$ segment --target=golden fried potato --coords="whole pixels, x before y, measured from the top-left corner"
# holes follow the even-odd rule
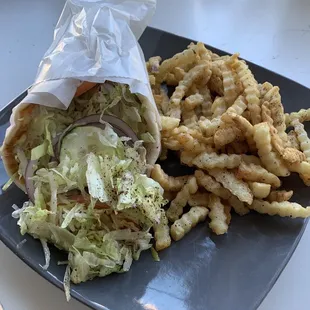
[[[260,166],[253,164],[247,164],[243,162],[241,162],[241,163],[237,169],[236,174],[237,178],[249,181],[255,182],[266,183],[271,185],[274,187],[280,187],[281,183],[280,179],[275,175],[270,172],[264,168]]]
[[[187,128],[194,129],[198,128],[198,118],[195,110],[191,110],[185,111],[187,110],[183,110],[182,113],[182,117],[183,125],[187,127]]]
[[[211,95],[210,90],[207,85],[204,85],[199,88],[199,92],[203,97],[203,102],[201,106],[202,110],[202,115],[206,118],[211,117],[213,113],[212,114],[211,107],[213,102],[212,99]]]
[[[271,203],[267,201],[262,200],[254,199],[253,203],[248,207],[253,210],[254,210],[259,213],[266,214],[273,216],[274,215],[278,215],[282,217],[290,217],[294,218],[298,217],[301,218],[305,218],[310,216],[310,207],[306,207],[306,208],[303,207],[297,203],[287,202],[288,201],[280,202],[273,202]]]
[[[222,120],[226,122],[234,122],[238,128],[242,131],[251,151],[255,152],[256,150],[256,145],[253,137],[254,133],[254,129],[252,124],[243,117],[234,113],[226,113],[222,115]]]
[[[189,199],[188,200],[188,204],[190,207],[199,206],[207,208],[209,203],[209,193],[204,191],[198,191],[194,194],[191,194]]]
[[[156,77],[158,83],[162,83],[164,80],[168,72],[171,72],[173,68],[178,67],[182,64],[183,66],[186,64],[192,64],[198,61],[199,57],[196,52],[192,49],[187,49],[182,52],[175,55],[171,58],[164,61],[162,63],[159,68],[159,71]]]
[[[183,104],[182,106],[184,109],[188,111],[193,110],[198,106],[202,104],[204,99],[203,96],[198,93],[189,96],[185,99]]]
[[[300,144],[298,140],[297,135],[294,130],[290,130],[292,131],[289,131],[287,137],[288,135],[288,140],[289,146],[295,149],[300,150]]]
[[[170,112],[168,110],[168,115],[172,117],[180,118],[181,112],[181,106],[180,108],[181,101],[190,87],[197,81],[203,77],[210,70],[209,67],[209,63],[205,61],[204,61],[190,70],[190,71],[186,72],[184,76],[184,79],[180,81],[174,92],[171,97],[170,100],[171,109]]]
[[[306,130],[305,132],[304,125],[297,119],[293,119],[295,120],[292,120],[291,124],[294,128],[296,135],[297,133],[297,138],[300,144],[300,148],[303,152],[306,157],[306,159],[309,163],[310,159],[310,140],[308,136]]]
[[[286,128],[284,110],[281,102],[281,98],[278,87],[272,87],[265,95],[263,99],[264,101],[268,101],[269,103],[269,107],[270,109],[274,127],[277,129],[279,135],[285,144],[287,141],[287,135],[285,131]]]
[[[216,97],[213,103],[212,102],[211,110],[213,114],[212,115],[213,118],[216,118],[222,115],[227,109],[227,105],[225,101],[224,97]]]
[[[286,121],[286,125],[288,126],[290,125],[292,120],[297,119],[302,123],[306,121],[310,121],[310,108],[306,109],[302,109],[297,112],[293,112],[285,115]]]
[[[201,117],[198,123],[200,129],[204,134],[205,136],[209,137],[214,135],[216,131],[220,128],[221,122],[221,118],[214,118],[210,120],[206,118]]]
[[[206,218],[208,213],[209,212],[207,208],[196,206],[191,208],[189,212],[183,214],[181,218],[175,221],[171,227],[170,232],[171,235],[174,240],[177,241],[181,239],[194,227],[200,222],[204,222]]]
[[[211,194],[209,198],[209,204],[208,209],[209,207],[210,211],[208,215],[210,219],[210,221],[209,226],[212,231],[218,235],[225,234],[228,230],[228,223],[227,225],[228,218],[225,212],[225,207],[218,196]]]
[[[160,251],[170,246],[171,244],[171,240],[169,232],[168,220],[166,216],[164,210],[161,215],[160,222],[161,223],[153,225],[154,232],[155,246],[156,251]]]
[[[257,165],[262,166],[262,164],[260,158],[254,155],[251,155],[241,154],[242,161],[247,164],[253,164]]]
[[[246,110],[247,106],[247,103],[245,97],[242,95],[241,94],[227,110],[226,113],[234,113],[238,115],[242,115],[242,113]]]
[[[239,128],[238,128],[234,126],[227,126],[223,128],[220,128],[215,132],[214,137],[214,143],[216,148],[219,149],[224,146],[235,141],[237,138],[237,140],[241,140],[243,136],[243,135]]]
[[[181,120],[176,118],[165,116],[161,116],[161,120],[162,130],[165,131],[170,131],[179,126],[180,121]]]
[[[226,168],[231,169],[237,167],[241,162],[241,156],[239,155],[231,154],[233,155],[222,154],[218,155],[218,154],[214,152],[210,153],[204,152],[197,156],[193,161],[193,165],[201,169],[206,169],[204,170],[215,168]]]
[[[241,216],[245,215],[249,213],[249,210],[246,205],[235,196],[233,195],[232,194],[230,198],[229,196],[228,202],[237,214]]]
[[[269,171],[274,174],[278,176],[287,176],[290,174],[288,169],[285,164],[282,160],[281,157],[272,150],[270,130],[268,123],[264,122],[254,126],[254,138],[258,150],[258,154],[262,162],[267,169]]]
[[[282,190],[274,190],[270,192],[270,193],[266,199],[267,200],[270,202],[275,202],[273,201],[280,202],[287,201],[292,197],[293,193],[293,191],[292,190],[288,191]]]
[[[188,175],[184,176],[176,177],[169,176],[164,172],[159,164],[155,164],[153,170],[152,168],[151,177],[160,184],[165,191],[180,191],[187,182],[189,177]]]
[[[200,170],[195,170],[195,175],[198,185],[204,188],[209,192],[214,194],[222,198],[227,200],[228,199],[232,196],[230,192],[230,191],[225,188],[217,181],[212,178],[212,177]]]
[[[258,84],[253,75],[246,64],[245,63],[241,61],[237,61],[232,65],[235,70],[236,70],[237,74],[243,85],[244,89],[245,96],[248,103],[248,108],[250,112],[251,120],[252,124],[256,124],[261,122],[261,112],[260,105]]]
[[[224,99],[228,106],[231,106],[235,101],[238,96],[238,87],[236,86],[233,72],[229,65],[228,65],[226,61],[221,67],[222,71],[223,83]]]
[[[159,56],[153,56],[155,57],[150,57],[147,63],[146,62],[147,69],[149,73],[154,74],[156,75],[159,71],[160,61],[161,63],[162,58]]]
[[[209,169],[208,171],[211,176],[212,176],[219,182],[234,195],[237,196],[240,201],[247,202],[245,203],[251,204],[253,200],[253,195],[247,183],[237,178],[233,172],[227,170],[219,169],[215,169]]]
[[[248,182],[249,186],[252,191],[253,194],[255,198],[261,199],[265,198],[270,194],[271,186],[272,185],[264,183],[256,182]]]
[[[172,201],[171,202],[170,206],[166,212],[167,217],[171,222],[175,222],[180,216],[183,212],[183,208],[186,206],[187,202],[190,197],[190,195],[196,193],[198,189],[198,186],[195,177],[190,177],[187,182],[183,187],[174,200]]]

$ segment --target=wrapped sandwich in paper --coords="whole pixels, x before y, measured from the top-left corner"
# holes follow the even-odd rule
[[[16,210],[13,214],[17,218],[22,234],[28,233],[42,241],[48,263],[49,258],[47,241],[69,252],[66,284],[69,278],[76,283],[114,272],[128,271],[133,259],[138,259],[141,251],[150,248],[152,236],[149,231],[154,224],[158,225],[164,216],[162,207],[165,203],[160,185],[147,176],[148,167],[156,162],[160,149],[160,125],[158,113],[151,92],[142,52],[137,42],[155,9],[155,0],[114,0],[96,1],[68,0],[56,28],[53,43],[41,61],[35,83],[24,100],[13,110],[10,127],[7,131],[2,150],[3,161],[8,173],[19,187],[28,193],[29,199],[21,209]]]

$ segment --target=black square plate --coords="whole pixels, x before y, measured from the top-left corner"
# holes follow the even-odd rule
[[[72,295],[76,298],[94,309],[127,310],[150,309],[150,305],[154,305],[154,309],[161,310],[171,309],[186,310],[245,310],[256,309],[273,285],[293,253],[307,224],[305,220],[263,216],[252,213],[243,217],[233,216],[231,226],[227,235],[221,236],[212,235],[205,223],[201,224],[184,238],[160,254],[161,262],[154,262],[149,252],[143,254],[140,261],[134,263],[130,271],[125,274],[116,274],[103,278],[72,286]],[[20,206],[26,197],[20,190],[13,186],[0,196],[0,239],[17,255],[32,268],[52,283],[61,288],[65,267],[57,265],[57,261],[65,259],[65,255],[55,248],[51,247],[52,263],[46,272],[39,266],[45,263],[40,243],[28,236],[21,236],[15,220],[11,216],[13,202]],[[251,68],[259,82],[268,81],[280,87],[284,105],[288,112],[308,106],[306,102],[310,96],[310,90],[299,84],[260,67],[250,63]],[[146,58],[157,55],[167,58],[184,49],[192,41],[174,35],[150,28],[148,28],[141,37],[140,42]],[[310,199],[308,190],[298,178],[294,175],[284,180],[284,186],[294,190],[294,200],[305,205],[309,205]],[[20,102],[25,95],[25,92],[7,106],[0,114],[0,138],[2,142],[7,127],[12,107]],[[174,174],[181,167],[173,161],[165,163],[165,169]],[[2,164],[0,164],[0,184],[4,183],[7,178]],[[28,241],[20,246],[17,246],[25,237]],[[220,55],[224,52],[208,47]]]

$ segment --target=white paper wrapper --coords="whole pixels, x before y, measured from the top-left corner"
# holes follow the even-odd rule
[[[102,83],[108,80],[121,83],[125,83],[129,85],[131,92],[140,94],[148,98],[156,109],[149,84],[143,54],[137,41],[148,24],[155,11],[156,0],[68,0],[65,6],[55,29],[53,42],[40,63],[36,79],[34,84],[23,101],[23,103],[34,103],[64,109],[68,107],[81,81],[86,81]]]

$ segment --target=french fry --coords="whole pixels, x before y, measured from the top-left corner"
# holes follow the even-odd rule
[[[217,181],[212,178],[212,177],[200,170],[195,170],[195,175],[198,185],[206,189],[207,191],[212,193],[226,200],[227,200],[232,196],[230,192],[230,191],[225,188]]]
[[[278,133],[277,129],[273,126],[273,120],[271,117],[271,112],[269,108],[269,104],[268,102],[264,102],[262,106],[262,119],[268,123],[270,130],[271,140],[272,144],[275,149],[284,160],[289,163],[300,162],[306,159],[305,155],[297,149],[296,149],[289,147],[285,147],[284,144],[283,140]]]
[[[255,198],[261,199],[265,198],[270,194],[271,186],[272,185],[264,183],[256,182],[249,182],[249,186],[252,191],[253,194]]]
[[[165,191],[172,191],[172,192],[176,191],[180,191],[187,182],[189,177],[188,175],[177,177],[168,176],[162,169],[160,165],[159,164],[155,164],[153,170],[152,168],[151,176],[154,180],[158,182]]]
[[[230,225],[232,216],[231,215],[231,211],[232,207],[230,205],[226,205],[225,203],[224,208],[224,212],[226,216],[226,224],[229,226]]]
[[[170,131],[179,126],[180,120],[181,119],[165,116],[161,116],[161,120],[162,130],[165,131]]]
[[[201,86],[199,90],[200,93],[203,97],[203,102],[201,106],[202,108],[202,115],[206,118],[211,117],[213,113],[212,113],[211,109],[212,103],[212,99],[210,91],[207,85],[203,85],[205,86]]]
[[[154,232],[155,246],[156,251],[160,251],[170,246],[171,244],[171,240],[169,232],[168,220],[166,216],[164,210],[161,215],[160,222],[161,223],[153,225]]]
[[[146,62],[147,69],[149,73],[154,74],[156,75],[159,71],[160,63],[162,59],[160,56],[153,56],[155,57],[150,57],[147,63]]]
[[[162,138],[162,143],[163,147],[167,149],[167,150],[180,151],[182,148],[182,144],[181,146],[180,142],[173,138],[174,139],[168,138]]]
[[[212,62],[211,68],[212,74],[210,78],[208,83],[209,89],[213,92],[217,93],[219,96],[223,96],[224,94],[224,90],[222,76],[221,67],[220,69],[221,63]]]
[[[210,153],[204,152],[197,156],[193,161],[193,165],[201,169],[205,169],[205,170],[209,169],[218,168],[226,168],[231,169],[237,167],[241,162],[241,157],[242,156],[233,154],[229,155],[225,154],[220,154],[219,156],[216,152]]]
[[[172,86],[176,86],[180,83],[179,82],[174,73],[170,72],[168,72],[165,78],[165,81],[167,85]]]
[[[156,79],[154,75],[149,75],[149,81],[151,86],[155,86],[156,84]]]
[[[279,87],[273,87],[264,95],[264,100],[269,102],[269,107],[270,109],[274,127],[277,129],[279,135],[285,144],[287,141],[287,136],[285,130],[286,128],[284,110],[281,101],[281,97],[279,91]]]
[[[251,123],[251,117],[250,112],[247,108],[242,114],[241,116],[247,120],[247,121]]]
[[[292,130],[288,132],[287,137],[288,135],[288,140],[289,146],[298,150],[300,150],[300,144],[298,140],[297,136],[294,130]]]
[[[188,204],[190,207],[199,206],[207,208],[209,203],[209,196],[210,194],[206,192],[198,191],[194,194],[190,195],[190,197],[188,200]]]
[[[249,210],[246,205],[235,196],[233,195],[231,195],[228,200],[228,202],[232,207],[237,214],[241,216],[245,215],[249,213]]]
[[[226,113],[234,113],[238,115],[242,115],[242,113],[246,110],[247,106],[247,103],[244,96],[242,95],[240,95],[231,106],[227,109]]]
[[[193,165],[193,160],[197,155],[197,154],[190,151],[181,151],[180,154],[180,159],[181,163],[186,165],[190,167],[194,166]]]
[[[262,162],[268,171],[278,176],[287,176],[290,174],[288,169],[281,159],[279,155],[272,150],[271,139],[270,131],[268,123],[264,122],[254,126],[254,138],[258,150],[258,154]]]
[[[197,154],[208,151],[208,146],[202,142],[201,142],[197,139],[194,138],[191,134],[187,133],[183,133],[176,136],[177,142],[178,140],[183,150],[188,151],[190,151]]]
[[[262,103],[261,110],[262,118],[262,122],[266,122],[270,125],[273,125],[273,120],[271,114],[271,112],[269,107],[269,103],[270,102],[266,101]]]
[[[300,163],[298,162],[290,164],[288,166],[290,170],[290,171],[299,173],[301,175],[310,175],[310,163],[306,162],[307,161],[303,161]]]
[[[310,121],[310,108],[306,109],[302,109],[297,112],[293,112],[289,114],[285,114],[286,121],[285,119],[285,121],[287,126],[289,126],[290,125],[292,120],[297,119],[302,123],[306,121]]]
[[[200,222],[204,222],[206,218],[208,213],[208,209],[203,207],[195,206],[190,209],[190,211],[182,215],[182,217],[174,222],[171,227],[170,232],[172,238],[176,241],[180,240],[181,239],[194,227]]]
[[[209,198],[209,206],[210,211],[208,215],[210,219],[209,227],[215,234],[219,235],[224,234],[228,231],[227,216],[225,212],[225,208],[220,199],[220,198],[215,195],[211,194]]]
[[[230,106],[233,104],[238,96],[238,89],[235,83],[235,81],[233,73],[230,67],[227,63],[224,63],[221,68],[222,70],[223,83],[224,97],[226,103]]]
[[[234,195],[238,197],[239,200],[245,202],[249,204],[251,204],[253,200],[253,195],[247,183],[237,178],[233,172],[227,170],[217,169],[209,169],[208,171],[211,176],[212,176],[219,182]]]
[[[297,217],[301,218],[305,218],[310,216],[310,207],[305,208],[300,205],[301,204],[284,201],[285,202],[273,202],[271,203],[267,201],[262,200],[254,199],[253,203],[248,207],[253,210],[254,210],[259,213],[263,214],[267,214],[272,216],[274,215],[278,215],[282,217],[288,217],[297,218]]]
[[[190,177],[187,182],[183,187],[174,200],[172,201],[171,202],[170,206],[166,212],[167,217],[171,222],[175,222],[180,216],[183,212],[183,208],[186,206],[187,202],[190,197],[190,195],[196,193],[198,189],[198,186],[195,177]]]
[[[243,162],[241,162],[237,169],[236,174],[237,178],[249,181],[255,182],[266,183],[271,185],[274,187],[280,187],[281,183],[280,179],[275,175],[264,168],[260,166],[253,164],[247,164]]]
[[[272,84],[268,82],[264,82],[263,84],[259,84],[258,87],[260,94],[260,98],[264,101],[265,101],[264,98],[267,93],[271,90],[273,86]]]
[[[252,124],[243,117],[234,113],[226,113],[222,115],[222,120],[226,122],[234,122],[241,132],[243,132],[245,138],[248,144],[251,151],[255,151],[256,150],[256,146],[253,135],[254,135],[254,128]]]
[[[241,132],[237,127],[233,126],[227,126],[223,128],[220,128],[215,132],[214,137],[214,142],[216,149],[219,149],[224,146],[236,140],[241,140],[243,136]]]
[[[193,129],[194,129],[198,127],[198,118],[196,113],[195,110],[191,110],[187,111],[183,110],[182,112],[182,116],[183,124],[187,127]]]
[[[291,124],[294,128],[298,140],[300,144],[300,149],[302,150],[306,157],[306,159],[309,163],[310,159],[310,140],[308,136],[306,130],[305,132],[304,126],[298,119],[294,119],[291,123]]]
[[[310,163],[305,161],[303,161],[300,163],[298,162],[290,164],[288,166],[290,170],[290,171],[299,173],[300,178],[301,178],[306,186],[310,186]]]
[[[262,164],[260,158],[254,155],[251,155],[241,154],[242,161],[247,164],[253,164],[257,165],[262,166]]]
[[[292,198],[293,192],[292,190],[288,191],[282,190],[274,190],[270,192],[270,193],[266,199],[267,200],[270,202],[275,202],[273,201],[280,202],[287,201]]]
[[[261,113],[259,95],[258,84],[253,75],[246,64],[242,61],[238,61],[233,66],[237,73],[239,78],[243,84],[245,96],[248,103],[248,108],[250,112],[252,124],[256,124],[261,122]]]
[[[158,83],[162,83],[164,80],[168,72],[171,72],[172,69],[176,67],[180,67],[181,63],[184,67],[185,64],[192,64],[198,61],[199,57],[196,52],[192,49],[187,49],[180,53],[179,53],[175,55],[171,58],[164,61],[162,63],[159,68],[159,71],[156,77]]]
[[[209,137],[215,134],[215,133],[220,127],[221,123],[221,119],[219,118],[214,118],[211,120],[210,120],[206,118],[200,118],[200,119],[198,122],[199,127],[202,132],[203,132],[205,136]]]
[[[184,78],[185,79],[181,80],[175,90],[170,99],[171,110],[168,112],[169,116],[180,118],[181,111],[180,104],[182,99],[185,95],[188,90],[192,85],[194,83],[198,80],[202,78],[204,75],[209,69],[209,63],[205,61],[200,64],[194,67],[189,71],[185,73]]]
[[[199,55],[200,59],[205,60],[211,61],[211,56],[212,52],[206,48],[204,44],[202,42],[198,42],[195,46],[194,44],[193,47]]]
[[[184,101],[183,106],[184,109],[188,111],[193,110],[198,106],[202,104],[203,103],[203,99],[202,95],[198,94],[191,95],[187,97]]]
[[[227,109],[227,105],[224,98],[222,97],[216,97],[211,107],[211,110],[213,114],[212,117],[215,118],[216,118],[222,115]]]

